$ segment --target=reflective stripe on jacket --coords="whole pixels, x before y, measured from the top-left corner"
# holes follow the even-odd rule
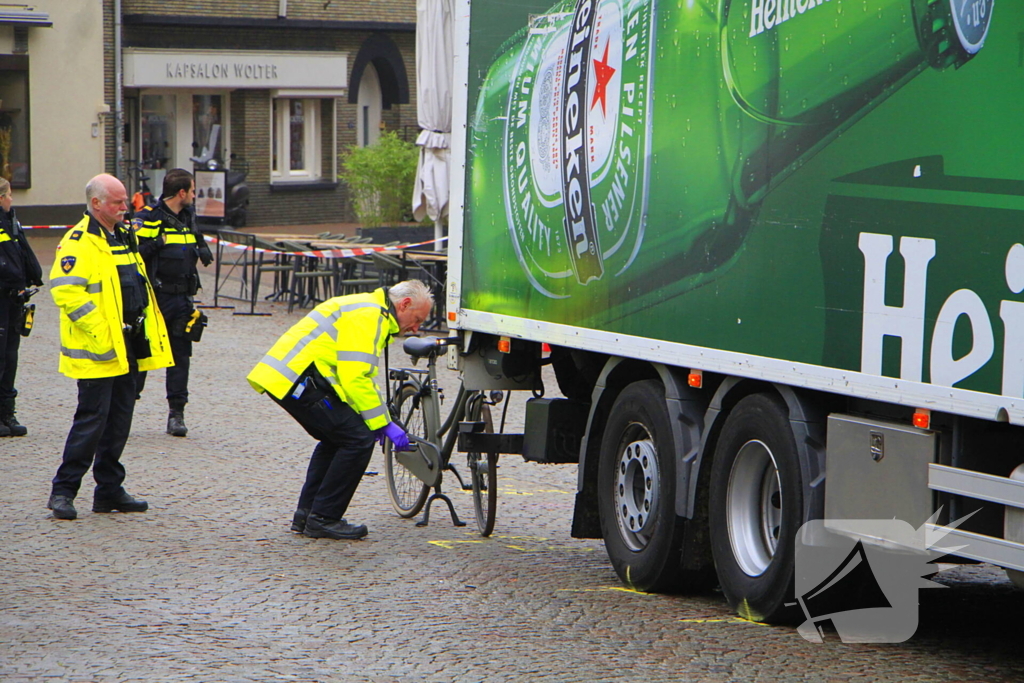
[[[212,258],[208,245],[195,227],[195,215],[188,206],[177,215],[161,200],[153,206],[146,206],[135,215],[133,222],[139,242],[139,250],[147,266],[149,276],[155,285],[180,285],[192,274],[198,279],[196,263],[204,251],[207,258]]]
[[[379,359],[391,336],[399,332],[399,327],[382,288],[369,293],[336,297],[323,302],[285,333],[248,375],[247,380],[259,393],[268,392],[280,401],[291,392],[300,376],[312,363],[331,384],[340,398],[360,414],[371,430],[379,429],[391,421],[387,409],[374,381],[378,371]]]
[[[37,259],[12,208],[6,215],[0,210],[0,289],[20,290],[29,285],[42,285],[42,271]]]
[[[123,302],[117,268],[118,260],[135,263],[144,276],[145,268],[138,253],[130,248],[115,256],[102,228],[88,215],[66,233],[59,244],[50,276],[50,292],[60,311],[60,371],[71,378],[80,379],[111,377],[126,374],[130,368],[123,329]],[[145,371],[172,366],[173,362],[166,327],[147,278],[144,331],[152,357],[138,360],[139,371]]]

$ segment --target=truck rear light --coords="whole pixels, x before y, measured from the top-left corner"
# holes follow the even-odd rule
[[[448,320],[451,322],[455,322],[457,317],[455,311],[449,311],[447,314]]]
[[[927,409],[917,409],[913,416],[913,425],[918,428],[923,429],[930,429],[931,410]]]
[[[498,341],[497,347],[500,353],[510,353],[511,347],[510,337],[500,337]]]
[[[702,370],[691,370],[688,376],[688,382],[689,386],[696,388],[702,388]]]

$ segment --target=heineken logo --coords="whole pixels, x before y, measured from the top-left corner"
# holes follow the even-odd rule
[[[643,236],[649,129],[650,46],[653,39],[653,6],[649,0],[569,0],[533,20],[510,85],[504,140],[505,197],[508,223],[519,261],[537,290],[550,297],[570,297],[577,288],[622,273],[634,260]]]
[[[751,29],[748,37],[754,37],[792,18],[802,14],[823,4],[829,0],[751,0]]]
[[[569,255],[578,281],[582,284],[601,277],[603,273],[603,263],[598,251],[599,244],[591,200],[589,164],[583,141],[589,117],[588,112],[600,99],[604,112],[607,86],[616,70],[607,63],[609,45],[605,46],[605,61],[600,70],[594,65],[594,102],[588,107],[586,99],[591,71],[588,67],[590,63],[591,44],[590,37],[595,19],[592,0],[584,0],[578,3],[572,24],[564,91],[562,95],[562,140],[563,151],[561,163],[563,205],[565,209],[564,229],[569,247]]]

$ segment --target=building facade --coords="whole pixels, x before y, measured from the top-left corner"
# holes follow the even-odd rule
[[[89,178],[104,169],[110,106],[104,95],[104,16],[102,0],[36,0],[30,5],[0,4],[0,174],[11,182],[18,215],[23,224],[67,224],[78,221],[84,208],[84,188]]]
[[[344,184],[338,181],[339,157],[350,145],[372,144],[386,128],[412,141],[418,132],[415,98],[415,0],[183,0],[171,3],[160,0],[121,0],[123,143],[118,151],[113,117],[106,151],[107,170],[124,178],[135,188],[140,171],[146,175],[155,194],[168,168],[206,168],[211,158],[217,168],[246,169],[250,198],[247,220],[249,226],[348,222],[353,219]],[[106,101],[116,110],[115,40],[106,41]],[[104,0],[106,31],[117,31],[116,2]]]

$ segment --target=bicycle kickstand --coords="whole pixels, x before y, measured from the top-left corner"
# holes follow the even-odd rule
[[[454,508],[453,503],[449,497],[440,491],[440,485],[434,487],[434,492],[427,500],[424,510],[423,518],[415,524],[418,527],[426,527],[429,523],[430,510],[432,503],[436,500],[443,500],[447,505],[451,515],[454,526],[459,527],[466,526],[466,523],[460,520]]]

